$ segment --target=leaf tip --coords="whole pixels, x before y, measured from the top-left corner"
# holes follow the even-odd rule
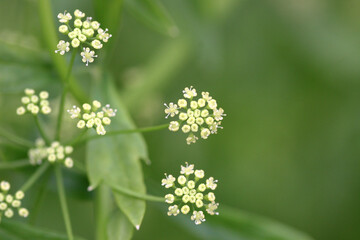
[[[89,186],[87,189],[87,191],[91,192],[92,191],[96,188],[93,186]]]
[[[135,227],[138,231],[140,229],[140,225],[136,225]]]

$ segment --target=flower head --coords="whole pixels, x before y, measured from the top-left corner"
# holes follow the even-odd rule
[[[91,105],[87,103],[83,104],[81,110],[78,106],[73,106],[73,108],[68,110],[69,115],[73,119],[79,119],[78,124],[77,122],[77,127],[81,129],[86,127],[95,129],[98,135],[105,135],[106,131],[104,126],[112,124],[110,118],[115,116],[117,111],[116,109],[111,108],[109,104],[108,104],[101,108],[101,103],[95,100]]]
[[[165,113],[166,114],[165,118],[178,116],[178,120],[171,121],[169,125],[169,131],[177,131],[180,129],[188,135],[186,139],[187,144],[195,143],[200,138],[207,139],[212,134],[217,134],[217,129],[221,128],[221,121],[226,114],[224,114],[224,110],[218,107],[216,100],[211,97],[208,92],[201,92],[201,98],[195,99],[197,95],[196,89],[191,86],[190,88],[186,87],[183,91],[184,98],[177,101],[177,104],[172,103],[164,104],[166,106]]]
[[[166,178],[162,180],[162,184],[166,189],[173,188],[173,193],[165,194],[165,203],[171,204],[168,209],[168,216],[177,216],[180,212],[186,216],[191,211],[192,211],[190,219],[195,222],[196,225],[200,224],[205,221],[205,213],[212,215],[218,215],[217,209],[219,204],[215,202],[215,195],[211,190],[215,190],[217,181],[212,177],[203,181],[205,174],[204,170],[194,170],[194,164],[190,164],[186,163],[186,166],[181,166],[180,175],[177,179],[172,175],[166,175],[165,173]]]
[[[40,165],[43,161],[45,159],[50,162],[52,163],[56,162],[60,162],[64,164],[66,168],[72,168],[73,166],[73,160],[69,155],[73,152],[73,148],[70,146],[64,146],[59,143],[60,142],[54,141],[50,146],[46,146],[44,140],[40,139],[39,138],[36,142],[36,147],[29,150],[28,154],[30,162],[33,165]]]
[[[26,89],[24,90],[25,94],[26,95],[21,98],[21,101],[23,105],[19,107],[16,111],[17,115],[23,115],[26,113],[31,113],[36,116],[39,112],[46,115],[46,114],[50,114],[52,110],[51,109],[49,105],[48,96],[49,98],[49,93],[45,91],[40,92],[39,95],[36,95],[34,90],[32,89]]]
[[[69,41],[61,40],[57,46],[57,50],[54,52],[63,55],[67,52],[69,52],[71,47],[76,48],[80,47],[84,50],[80,53],[82,57],[82,61],[88,66],[88,64],[94,62],[94,58],[97,57],[95,50],[99,50],[103,47],[103,43],[106,43],[112,35],[108,33],[108,29],[103,30],[100,26],[100,23],[97,21],[93,21],[91,17],[87,17],[85,20],[85,13],[77,9],[73,12],[75,17],[73,22],[73,26],[70,26],[70,20],[72,20],[72,15],[66,12],[58,14],[59,21],[64,24],[59,26],[59,32],[67,36]]]
[[[7,218],[12,218],[14,214],[15,211],[17,211],[19,216],[23,217],[27,217],[29,214],[28,210],[25,208],[21,207],[22,203],[21,201],[24,197],[25,195],[23,191],[18,191],[13,195],[9,193],[11,187],[9,183],[5,181],[1,181],[0,184],[0,224],[2,216],[4,216]]]

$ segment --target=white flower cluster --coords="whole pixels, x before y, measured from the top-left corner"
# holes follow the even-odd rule
[[[80,119],[77,124],[77,127],[81,129],[86,127],[89,128],[95,128],[98,135],[105,135],[106,131],[103,125],[110,125],[111,121],[110,118],[115,116],[117,111],[116,109],[112,109],[108,103],[104,108],[99,101],[94,100],[92,105],[86,103],[82,105],[82,111],[78,106],[73,106],[73,108],[68,110],[69,115],[73,119]],[[102,109],[99,111],[97,110]]]
[[[171,121],[169,125],[169,131],[177,131],[180,129],[185,133],[189,134],[186,140],[187,144],[195,143],[198,139],[197,132],[201,138],[206,139],[208,138],[210,134],[216,134],[218,128],[223,128],[219,125],[221,125],[221,121],[226,114],[224,114],[224,110],[222,108],[218,108],[216,100],[211,97],[208,92],[202,92],[202,97],[197,99],[193,99],[198,95],[195,88],[192,87],[183,89],[183,94],[185,99],[179,99],[176,105],[172,101],[169,105],[165,104],[166,108],[165,110],[166,118],[170,117],[174,117],[178,115],[179,120]]]
[[[69,21],[73,18],[71,14],[66,12],[58,14],[59,22],[63,24],[59,28],[59,32],[69,37],[69,41],[60,40],[55,51],[55,53],[59,53],[62,55],[70,51],[70,45],[74,48],[82,47],[83,51],[81,52],[82,60],[88,66],[89,63],[92,63],[97,55],[95,55],[95,51],[90,49],[91,46],[93,49],[100,50],[103,46],[103,42],[107,42],[112,35],[108,33],[108,29],[104,29],[100,28],[100,23],[96,21],[92,21],[92,17],[87,17],[85,21],[81,20],[85,17],[85,14],[79,10],[74,10],[74,16],[75,18],[72,26],[69,25]],[[83,47],[88,45],[89,47]]]
[[[37,139],[36,142],[36,147],[29,150],[28,154],[29,158],[31,164],[36,165],[36,164],[40,165],[43,161],[45,159],[47,159],[50,163],[59,162],[63,162],[66,168],[72,168],[74,164],[73,159],[69,156],[73,151],[73,147],[69,146],[63,146],[58,142],[56,141],[52,142],[51,146],[47,147],[43,139]]]
[[[32,89],[25,89],[24,91],[26,96],[23,96],[21,99],[23,106],[19,107],[16,111],[17,115],[23,115],[28,112],[34,114],[32,115],[36,115],[40,112],[44,114],[49,114],[51,113],[51,109],[49,105],[48,96],[49,98],[49,93],[46,91],[42,91],[37,95],[36,95],[34,90]]]
[[[165,195],[165,203],[171,204],[168,209],[168,216],[174,215],[175,216],[181,212],[185,215],[192,211],[191,220],[195,222],[196,225],[200,224],[205,221],[204,211],[211,215],[218,215],[217,209],[219,204],[215,202],[215,195],[212,191],[216,189],[218,181],[211,177],[205,181],[201,182],[204,178],[205,174],[203,170],[194,170],[194,164],[189,165],[187,162],[185,166],[181,166],[180,176],[176,179],[174,176],[165,174],[166,178],[162,179],[162,185],[166,188],[174,188],[174,194],[169,194]]]
[[[14,212],[16,209],[20,217],[25,217],[25,218],[29,215],[29,211],[25,208],[21,208],[21,201],[24,197],[25,195],[23,191],[17,191],[14,195],[7,193],[10,189],[10,185],[9,183],[5,181],[1,181],[0,184],[0,223],[3,215],[7,218],[11,218],[14,216]]]

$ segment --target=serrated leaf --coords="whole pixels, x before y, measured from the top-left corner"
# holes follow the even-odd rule
[[[5,238],[0,238],[2,239],[11,240],[15,240],[19,239],[24,240],[35,240],[33,239],[40,240],[66,240],[68,239],[66,235],[57,233],[49,230],[42,229],[37,227],[31,226],[27,224],[15,221],[6,220],[2,220],[1,224],[0,225],[0,236],[8,236]],[[85,240],[83,239],[75,236],[75,240]]]
[[[295,229],[273,220],[260,216],[235,209],[222,206],[221,204],[219,211],[220,215],[207,217],[207,221],[199,226],[195,226],[193,222],[187,217],[181,219],[182,224],[190,231],[196,235],[204,239],[213,240],[223,239],[230,240],[308,240],[313,240],[310,236]],[[196,227],[196,231],[192,230]]]
[[[176,37],[179,31],[177,26],[175,24],[167,11],[164,7],[159,1],[155,0],[125,0],[124,4],[126,9],[136,18],[143,22],[149,26],[162,33],[168,35],[172,37]]]
[[[113,213],[113,214],[110,218],[108,226],[108,240],[129,240],[132,238],[133,234],[134,228],[125,215],[123,214],[118,210]]]
[[[92,187],[96,187],[101,181],[111,187],[119,186],[141,193],[145,193],[145,185],[143,180],[143,176],[140,159],[148,159],[147,148],[144,140],[140,134],[130,134],[104,137],[93,140],[88,143],[87,154],[87,170],[89,179]],[[110,104],[112,108],[118,109],[116,117],[112,118],[112,124],[106,127],[107,131],[125,129],[133,129],[135,127],[125,108],[109,75],[105,75],[94,84],[93,98],[98,100],[105,104]],[[145,201],[130,197],[114,192],[115,199],[117,204],[124,214],[128,217],[130,222],[135,226],[140,226],[145,212]]]

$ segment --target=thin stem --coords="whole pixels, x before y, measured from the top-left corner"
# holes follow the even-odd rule
[[[56,164],[55,169],[55,173],[58,191],[60,202],[62,212],[66,229],[67,235],[69,240],[74,240],[73,234],[72,231],[71,222],[68,208],[66,198],[64,186],[63,182],[63,178],[61,168],[62,167],[58,164]]]
[[[95,193],[94,209],[95,211],[95,228],[96,226],[95,233],[95,239],[98,240],[102,240],[107,239],[107,224],[108,218],[111,212],[112,206],[112,195],[111,190],[108,186],[104,184],[100,184],[96,190]]]
[[[50,145],[50,141],[46,134],[45,133],[45,132],[41,124],[40,123],[39,119],[37,115],[34,115],[34,119],[37,127],[39,131],[42,138],[43,138],[47,145]]]
[[[128,134],[140,132],[148,132],[160,130],[167,128],[170,125],[168,124],[162,124],[164,125],[152,126],[154,127],[149,127],[134,129],[122,130],[114,131],[110,131],[105,134],[107,135],[94,135],[84,138],[83,138],[78,141],[73,143],[73,146],[83,143],[87,141],[93,140],[99,138],[110,136],[125,134]]]
[[[55,140],[59,140],[60,138],[61,126],[62,122],[62,118],[64,110],[65,104],[66,95],[68,91],[69,85],[69,80],[73,66],[77,51],[77,49],[74,49],[72,53],[71,59],[69,65],[66,77],[64,83],[63,91],[61,97],[59,112],[58,117],[57,125],[56,129]]]
[[[84,135],[86,135],[88,128],[85,128],[77,137],[70,141],[65,144],[66,145],[73,145],[75,144],[83,138],[84,138]]]
[[[21,190],[24,192],[25,192],[38,180],[49,167],[50,165],[50,163],[46,161],[46,162],[43,163],[33,174],[23,185],[20,189]]]
[[[4,137],[11,142],[17,144],[17,145],[27,149],[33,147],[33,143],[27,140],[21,138],[5,130],[0,128],[0,136],[2,136]]]
[[[139,199],[150,201],[159,202],[163,202],[165,201],[164,197],[160,197],[144,194],[138,193],[128,189],[118,186],[114,187],[112,187],[113,190],[122,194]]]
[[[31,166],[30,161],[26,159],[22,160],[20,160],[8,162],[0,162],[0,168],[1,170],[8,169],[12,169],[26,167]]]
[[[42,202],[44,198],[45,194],[46,187],[52,172],[51,171],[47,171],[41,182],[39,187],[37,191],[37,194],[35,198],[34,205],[31,210],[31,214],[29,219],[29,223],[33,225],[36,223],[37,216],[40,208],[42,206]]]

